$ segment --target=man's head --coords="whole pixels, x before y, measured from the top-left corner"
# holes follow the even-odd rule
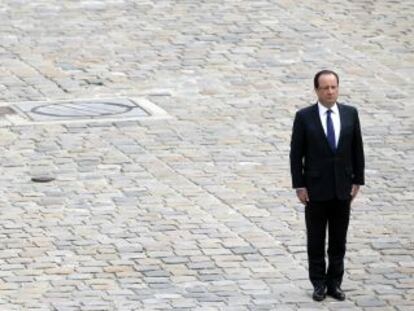
[[[338,94],[339,82],[339,78],[337,74],[333,71],[329,70],[322,70],[317,73],[314,78],[314,84],[315,92],[317,95],[319,102],[323,105],[329,108],[333,106],[337,100]]]

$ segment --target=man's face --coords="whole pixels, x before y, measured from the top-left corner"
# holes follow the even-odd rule
[[[321,75],[319,78],[319,86],[315,91],[318,97],[319,102],[323,105],[327,107],[330,107],[334,105],[337,99],[338,95],[338,84],[336,78],[333,74],[324,74],[326,75]]]

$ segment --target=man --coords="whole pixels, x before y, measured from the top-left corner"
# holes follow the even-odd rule
[[[328,295],[340,301],[345,300],[345,293],[340,289],[344,272],[344,260],[346,244],[346,238],[350,214],[350,203],[357,195],[360,185],[364,185],[364,156],[363,145],[358,114],[356,109],[350,106],[337,103],[339,80],[338,74],[330,70],[322,70],[314,76],[314,89],[318,98],[318,103],[297,111],[294,122],[291,140],[290,162],[293,188],[295,188],[298,199],[305,205],[305,220],[307,232],[307,248],[310,280],[314,288],[313,299],[320,302]],[[326,270],[325,255],[325,243],[326,229],[328,229],[328,266]]]

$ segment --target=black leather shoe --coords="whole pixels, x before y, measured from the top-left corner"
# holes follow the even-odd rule
[[[328,295],[335,299],[340,301],[344,301],[346,297],[344,292],[338,287],[334,287],[332,288],[328,288],[327,295]]]
[[[312,296],[313,300],[317,301],[321,301],[325,299],[326,297],[326,287],[324,286],[319,286],[314,288],[314,291]]]

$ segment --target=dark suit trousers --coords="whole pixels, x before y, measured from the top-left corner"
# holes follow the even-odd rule
[[[307,232],[307,248],[309,268],[309,277],[314,287],[315,286],[325,285],[330,286],[340,286],[341,284],[344,272],[344,259],[346,247],[346,238],[350,215],[350,200],[336,200],[323,201],[319,202],[313,201],[309,202],[305,208],[305,217]],[[325,252],[325,242],[327,227],[328,229],[328,257],[329,263],[328,268],[326,271]]]

